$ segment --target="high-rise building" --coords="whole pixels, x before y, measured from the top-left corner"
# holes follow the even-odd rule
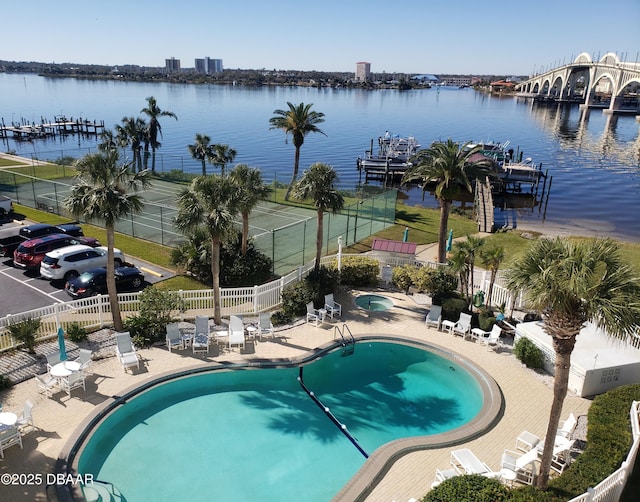
[[[180,71],[180,60],[173,57],[165,60],[165,64],[167,72],[171,72]]]
[[[222,63],[222,59],[212,59],[208,57],[204,58],[195,58],[195,69],[197,73],[212,74],[219,73],[223,71]]]
[[[360,82],[365,82],[369,80],[370,76],[370,62],[358,62],[356,64],[355,81]]]

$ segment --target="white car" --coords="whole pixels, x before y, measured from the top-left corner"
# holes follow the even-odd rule
[[[40,273],[42,277],[51,280],[69,280],[78,276],[82,273],[93,268],[106,267],[107,263],[107,248],[103,246],[94,248],[86,245],[74,245],[60,248],[45,254],[40,266]],[[124,254],[118,249],[114,249],[114,262],[116,267],[122,266],[125,261]]]

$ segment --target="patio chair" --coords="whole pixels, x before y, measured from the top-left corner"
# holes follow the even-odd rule
[[[324,308],[333,320],[334,314],[340,316],[341,316],[341,304],[335,302],[333,293],[325,295],[325,304]]]
[[[472,336],[477,340],[479,344],[487,346],[487,350],[492,347],[496,347],[501,346],[500,338],[502,330],[498,324],[494,324],[491,331],[484,331],[479,328],[474,328],[472,331]]]
[[[438,486],[447,479],[452,478],[460,474],[456,470],[452,468],[453,469],[443,469],[445,470],[436,469],[435,479],[431,485],[432,489]]]
[[[197,316],[195,320],[195,333],[192,342],[192,349],[193,353],[209,353],[209,318],[206,316]]]
[[[57,386],[57,380],[52,376],[48,373],[41,375],[34,375],[35,380],[38,392],[43,394],[48,397],[52,397],[53,393]]]
[[[306,304],[307,313],[306,315],[308,324],[311,321],[315,322],[316,328],[318,325],[318,323],[320,319],[320,315],[319,310],[314,308],[313,303],[314,302],[310,302]]]
[[[71,396],[71,391],[77,388],[83,387],[81,388],[86,391],[85,382],[85,375],[82,371],[78,371],[72,373],[67,377],[60,379],[60,388],[66,392],[70,398]]]
[[[270,335],[273,340],[274,334],[274,328],[271,319],[271,314],[268,312],[259,313],[258,331],[261,341],[264,336]]]
[[[60,358],[60,353],[61,352],[57,351],[46,355],[47,363],[47,370],[49,370],[54,366],[59,363],[62,362]]]
[[[244,326],[243,322],[241,318],[237,316],[231,316],[229,324],[229,349],[230,351],[232,346],[236,345],[240,348],[245,349],[245,341]]]
[[[426,317],[425,322],[426,326],[435,325],[439,332],[442,328],[442,306],[438,305],[432,305],[430,310]]]
[[[179,349],[181,350],[185,348],[183,339],[179,329],[179,324],[174,322],[166,325],[166,343],[167,347],[170,352],[174,349]]]
[[[550,468],[559,474],[561,474],[571,461],[571,457],[570,452],[576,440],[569,440],[565,439],[561,442],[559,437],[556,437],[557,443],[553,450]]]
[[[92,351],[88,349],[80,349],[79,356],[75,361],[80,364],[80,371],[85,371],[89,367],[92,362]]]
[[[560,436],[566,438],[570,438],[574,430],[577,425],[577,420],[574,414],[570,413],[569,417],[567,418],[559,428],[555,436]]]
[[[448,320],[442,321],[442,326],[448,330],[450,334],[458,334],[466,338],[470,334],[471,330],[471,314],[461,313],[459,318],[456,322]]]
[[[24,406],[22,413],[18,417],[15,425],[17,426],[21,433],[24,433],[24,428],[30,425],[32,429],[34,427],[32,415],[32,412],[34,405],[30,400],[26,400]]]
[[[520,482],[525,484],[532,485],[536,475],[536,468],[535,463],[538,458],[538,451],[534,448],[529,451],[521,455],[517,452],[509,450],[504,450],[501,459],[501,469],[505,469],[515,473],[515,479]]]
[[[22,437],[17,427],[15,426],[3,426],[0,430],[0,457],[4,459],[4,450],[14,445],[19,444],[21,449],[23,448],[22,441]]]
[[[453,468],[460,474],[480,474],[484,475],[492,472],[491,468],[485,463],[479,460],[475,454],[469,448],[463,448],[451,452],[450,462]]]
[[[123,367],[124,371],[135,366],[139,369],[139,358],[131,339],[129,332],[116,333],[116,354]]]

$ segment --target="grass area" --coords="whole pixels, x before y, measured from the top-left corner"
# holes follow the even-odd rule
[[[210,289],[210,286],[204,284],[189,276],[183,275],[178,275],[159,282],[154,285],[156,287],[163,290],[176,291],[182,290],[184,291],[195,290]]]
[[[23,165],[27,165],[22,162],[17,161],[15,160],[9,159],[2,157],[0,157],[0,167],[12,166]]]
[[[27,165],[20,167],[14,167],[3,170],[4,175],[15,173],[25,175],[23,176],[14,176],[14,183],[19,184],[30,183],[32,177],[48,180],[52,180],[73,177],[77,174],[75,168],[56,164],[47,164],[45,165]],[[15,165],[14,161],[9,165]]]

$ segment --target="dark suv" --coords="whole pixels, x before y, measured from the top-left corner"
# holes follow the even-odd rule
[[[19,231],[19,235],[27,239],[31,239],[50,234],[58,234],[63,233],[71,236],[80,237],[84,235],[81,227],[76,224],[62,224],[57,226],[46,224],[35,224],[22,227]]]
[[[58,233],[56,234],[45,235],[41,237],[27,240],[20,244],[13,254],[13,263],[15,267],[30,270],[38,270],[42,260],[47,252],[64,247],[76,244],[85,244],[93,247],[100,246],[100,242],[96,239],[83,237],[75,237],[65,234]]]

